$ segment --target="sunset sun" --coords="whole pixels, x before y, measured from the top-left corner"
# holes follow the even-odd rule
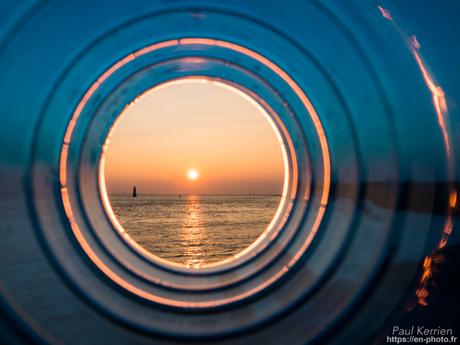
[[[199,176],[199,174],[197,170],[195,169],[191,169],[187,171],[187,178],[190,180],[196,180]]]

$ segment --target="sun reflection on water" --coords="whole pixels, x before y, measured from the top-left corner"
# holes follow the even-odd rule
[[[202,207],[199,196],[195,195],[187,195],[185,203],[185,211],[182,219],[180,233],[181,247],[183,256],[187,258],[185,264],[191,267],[198,267],[205,262],[205,246],[207,238],[207,234],[204,226],[203,225]]]

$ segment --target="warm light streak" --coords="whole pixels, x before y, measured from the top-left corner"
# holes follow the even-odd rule
[[[448,110],[444,91],[440,85],[436,84],[432,75],[429,71],[419,51],[421,47],[420,43],[415,35],[409,36],[396,24],[392,17],[390,12],[379,5],[378,8],[383,17],[391,21],[397,30],[408,43],[408,46],[420,70],[425,83],[432,96],[433,103],[436,114],[438,124],[442,134],[447,162],[447,173],[449,193],[449,202],[446,212],[446,216],[440,239],[437,246],[430,255],[426,256],[423,265],[423,273],[419,281],[419,285],[416,291],[419,304],[425,306],[428,304],[426,300],[429,294],[428,286],[432,277],[433,265],[442,262],[431,259],[441,256],[437,252],[444,248],[447,243],[453,227],[453,211],[456,206],[457,200],[457,193],[456,188],[453,182],[455,178],[452,156],[453,156],[448,127]]]
[[[417,37],[414,35],[413,35],[410,40],[411,40],[411,44],[415,49],[419,49],[421,46],[419,42],[418,41]]]
[[[449,201],[449,205],[452,209],[456,207],[457,203],[457,192],[456,190],[452,190],[450,194]]]
[[[437,85],[429,71],[418,50],[419,50],[421,46],[416,36],[415,35],[409,36],[401,29],[397,25],[393,19],[390,12],[379,5],[378,7],[383,17],[391,21],[395,27],[401,34],[409,44],[409,48],[413,55],[421,72],[426,85],[431,93],[434,106],[437,116],[437,120],[442,133],[448,159],[451,157],[451,148],[450,139],[446,123],[447,123],[448,110],[445,97],[445,94],[441,86]]]
[[[389,20],[393,20],[393,19],[390,12],[379,5],[377,6],[380,12],[383,17]]]
[[[451,148],[450,139],[447,128],[446,124],[447,108],[444,91],[439,85],[436,85],[431,76],[427,70],[426,66],[416,48],[413,48],[413,53],[419,67],[421,71],[426,84],[432,95],[433,102],[437,116],[439,125],[441,129],[445,144],[446,148],[446,153],[450,160],[451,152]]]

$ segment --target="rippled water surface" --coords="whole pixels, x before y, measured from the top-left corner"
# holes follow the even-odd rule
[[[149,251],[163,258],[188,265],[197,265],[221,260],[238,253],[252,243],[266,228],[274,216],[280,200],[280,196],[248,195],[140,195],[136,198],[126,195],[115,195],[110,195],[110,201],[113,209],[120,222],[132,238]]]

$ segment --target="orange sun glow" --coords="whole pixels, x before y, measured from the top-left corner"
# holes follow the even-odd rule
[[[187,172],[187,178],[190,180],[196,180],[199,176],[199,174],[197,170],[195,169],[189,169]]]

